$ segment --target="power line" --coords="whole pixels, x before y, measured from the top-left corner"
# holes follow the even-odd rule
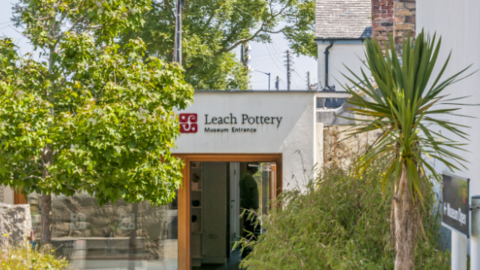
[[[285,87],[286,89],[287,83],[281,79],[279,79],[280,84],[282,85],[282,83]]]
[[[278,54],[278,52],[275,47],[273,43],[267,43],[266,45],[267,50],[269,53],[269,54],[274,56],[274,59],[272,56],[273,63],[282,71],[284,71],[284,69],[278,66],[276,60],[281,63],[284,62],[278,58],[269,48],[269,46],[272,46],[272,50],[276,51]],[[289,87],[288,88],[289,84],[291,88],[291,82],[290,80],[290,84],[286,83],[285,83],[287,86],[287,90]],[[297,83],[298,82],[295,82],[295,86]]]
[[[277,56],[278,55],[282,55],[283,57],[284,53],[285,52],[280,53],[276,52],[278,53],[273,53],[272,51],[272,55],[276,57],[274,58],[281,64],[285,61],[280,60],[282,59]],[[271,44],[267,44],[271,46],[272,46],[273,50],[275,50],[276,51],[273,45]],[[268,46],[267,47],[268,49]]]
[[[297,72],[297,68],[293,60],[292,61],[291,59],[293,68],[292,70],[298,78],[299,79],[301,83],[299,84],[295,77],[292,77],[292,81],[295,83],[295,87],[299,90],[303,88],[298,86],[301,85],[302,85],[304,80],[303,76],[302,76]],[[272,43],[272,46],[274,50],[278,53],[278,49],[279,50],[275,43]],[[292,56],[291,58],[293,58]]]
[[[272,53],[268,47],[269,46],[265,46],[265,48],[266,48],[269,55],[272,63],[280,70],[282,70],[284,69],[280,67],[276,62],[273,56],[272,57]]]
[[[256,69],[257,68],[270,68],[275,67],[273,63],[269,62],[267,63],[263,62],[263,63],[256,64],[254,65]],[[266,61],[268,61],[267,59]]]
[[[293,70],[300,79],[303,80],[303,77],[297,72],[297,68],[295,64],[293,64],[294,69]]]
[[[276,43],[272,43],[273,50],[274,49],[277,53],[278,54],[282,54],[280,49],[278,49],[278,47],[274,44]]]
[[[271,58],[273,63],[277,66],[277,68],[283,71],[283,67],[282,69],[275,61],[271,55],[271,53],[268,47],[269,46],[266,46],[267,50],[268,54],[269,52],[270,58]]]
[[[5,26],[1,28],[0,29],[1,30],[5,29],[6,28],[10,27],[10,25],[6,25],[8,26]]]
[[[287,90],[290,91],[291,89],[291,83],[292,77],[291,79],[292,67],[292,63],[293,65],[291,58],[290,50],[288,50],[286,51],[286,55],[287,61],[286,59],[287,75]]]
[[[264,54],[259,54],[261,55],[255,56],[256,58],[264,56],[264,57],[268,57],[268,56]],[[271,54],[277,56],[275,55],[280,55],[278,53],[272,52],[271,53]],[[267,46],[267,44],[264,45]]]
[[[291,72],[290,73],[290,85],[291,87],[291,82],[293,81],[295,85],[295,88],[299,89],[297,80],[295,80],[295,78],[291,76]],[[293,60],[291,54],[290,57],[291,65],[295,68],[293,69],[292,70],[290,66],[291,71],[294,71],[298,76],[298,74],[295,69],[296,69],[295,64]],[[278,50],[279,50],[275,43],[272,43],[272,46],[274,50],[278,53],[279,53]],[[303,77],[302,79],[299,75],[300,80],[303,81]],[[287,84],[288,86],[288,83]]]
[[[296,70],[296,66],[293,64],[294,69],[292,70],[296,76],[296,77],[291,78],[295,81],[295,85],[297,89],[301,89],[303,87],[298,87],[298,83],[297,78],[300,82],[300,85],[302,85],[304,80],[304,78],[298,74],[298,72]]]
[[[291,78],[294,79],[291,81],[293,81],[295,88],[292,89],[296,90],[300,90],[302,89],[303,79],[299,81],[295,77]]]

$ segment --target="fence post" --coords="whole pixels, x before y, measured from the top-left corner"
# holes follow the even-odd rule
[[[471,237],[470,241],[471,247],[471,252],[470,256],[471,260],[471,265],[470,270],[480,270],[480,209],[476,209],[480,207],[480,195],[475,195],[477,196],[472,196],[471,201],[471,205],[472,209],[471,214]]]
[[[454,270],[467,270],[467,237],[461,233],[458,232],[454,230],[451,230],[451,245],[452,251],[451,258],[452,256],[451,265],[451,269]]]

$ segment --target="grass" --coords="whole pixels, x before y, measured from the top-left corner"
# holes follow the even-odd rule
[[[51,270],[68,269],[68,263],[66,259],[62,258],[56,258],[54,254],[55,250],[48,247],[33,249],[26,239],[24,242],[13,245],[9,243],[7,234],[2,235],[6,240],[0,250],[0,269],[5,270]]]

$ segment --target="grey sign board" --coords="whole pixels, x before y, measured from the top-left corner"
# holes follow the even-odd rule
[[[442,221],[442,225],[449,228],[457,231],[469,237],[469,212],[470,208],[469,203],[469,179],[457,176],[447,173],[443,173],[443,198]]]

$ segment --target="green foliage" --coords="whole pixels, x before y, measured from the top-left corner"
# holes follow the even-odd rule
[[[401,61],[397,56],[392,35],[390,38],[390,51],[386,45],[385,58],[378,40],[366,40],[366,54],[367,64],[377,84],[377,89],[373,86],[366,74],[362,70],[362,76],[357,76],[350,70],[353,76],[348,80],[358,88],[358,92],[347,86],[347,90],[354,96],[348,102],[355,107],[351,109],[359,117],[354,120],[362,122],[349,133],[353,136],[362,133],[378,130],[383,132],[372,148],[362,158],[358,164],[361,172],[365,170],[374,162],[379,159],[389,160],[390,163],[382,180],[384,190],[388,180],[392,180],[399,196],[403,196],[404,192],[399,184],[402,167],[406,166],[407,186],[415,201],[424,199],[423,187],[427,186],[424,181],[430,181],[424,176],[431,174],[435,179],[440,180],[440,176],[425,158],[434,158],[445,165],[450,170],[465,168],[466,161],[458,152],[463,150],[464,143],[458,143],[449,136],[443,135],[437,130],[440,128],[449,133],[466,139],[467,134],[460,129],[467,127],[454,122],[440,118],[445,115],[455,115],[462,105],[454,102],[460,98],[452,99],[447,99],[448,95],[443,91],[449,86],[458,81],[460,75],[466,71],[468,67],[443,81],[440,81],[449,61],[450,55],[435,78],[431,79],[441,45],[441,37],[437,42],[435,34],[433,38],[426,36],[422,30],[413,43],[409,38],[404,40]],[[360,85],[358,81],[363,81],[366,85]]]
[[[34,251],[28,243],[23,243],[17,246],[4,245],[0,250],[0,267],[4,270],[22,270],[26,269],[39,270],[53,270],[68,269],[68,262],[64,259],[54,257],[55,250],[39,249]]]
[[[310,182],[306,188],[283,191],[277,204],[283,206],[271,211],[268,216],[262,216],[262,227],[267,230],[258,240],[249,242],[243,239],[241,244],[253,247],[253,252],[241,263],[249,269],[283,269],[394,269],[394,262],[395,255],[390,230],[391,197],[383,197],[379,184],[385,167],[373,163],[361,177],[356,177],[352,170],[341,169],[337,167],[325,168],[323,173],[315,180]],[[440,251],[437,243],[439,227],[439,214],[433,200],[426,201],[427,215],[423,216],[425,235],[419,234],[416,249],[416,269],[449,269],[449,253]]]
[[[184,1],[182,28],[183,28],[182,47],[187,82],[191,83],[195,89],[247,89],[249,76],[247,71],[233,51],[241,44],[249,41],[266,42],[271,42],[271,33],[284,33],[294,53],[306,55],[316,58],[317,47],[314,40],[315,6],[315,1],[311,0],[198,0],[195,1]],[[173,57],[175,20],[175,1],[163,0],[155,0],[152,5],[152,10],[145,15],[145,26],[136,32],[132,31],[123,37],[124,42],[140,36],[146,42],[148,53],[170,61]]]
[[[122,45],[116,43],[121,33],[138,28],[143,22],[142,16],[150,7],[150,0],[115,0],[111,1],[75,0],[22,0],[15,8],[15,22],[25,28],[24,33],[35,46],[40,55],[39,62],[29,55],[21,56],[11,40],[6,38],[0,40],[0,184],[23,188],[24,193],[60,194],[71,195],[80,190],[94,195],[101,204],[114,201],[121,198],[129,202],[148,201],[154,204],[170,203],[181,183],[181,161],[172,156],[171,149],[175,147],[175,140],[179,133],[178,119],[173,112],[174,108],[184,109],[193,97],[193,88],[184,81],[181,68],[154,57],[145,57],[146,44],[140,39],[132,39]]]

